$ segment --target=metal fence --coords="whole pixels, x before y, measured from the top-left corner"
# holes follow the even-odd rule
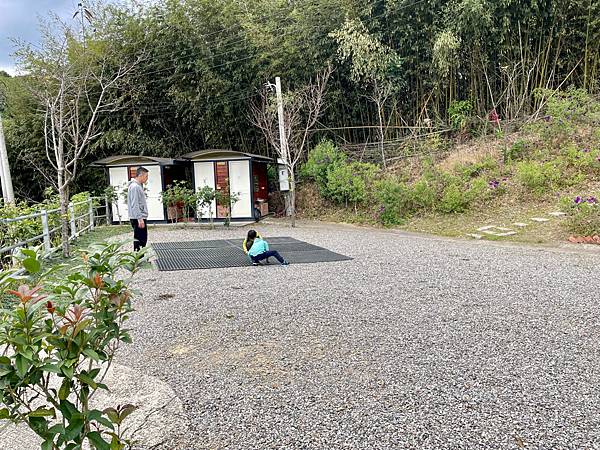
[[[38,212],[13,218],[0,219],[0,230],[9,237],[1,240],[3,246],[0,250],[0,267],[6,264],[6,257],[12,255],[20,249],[29,246],[43,246],[43,258],[48,257],[62,246],[61,209],[42,210]],[[68,207],[68,219],[70,226],[69,242],[85,233],[92,230],[101,223],[110,224],[109,205],[105,198],[94,197],[82,202],[70,203]],[[19,236],[18,232],[14,232],[16,238],[10,239],[11,229],[16,229],[27,221],[42,231],[37,235],[25,238]]]

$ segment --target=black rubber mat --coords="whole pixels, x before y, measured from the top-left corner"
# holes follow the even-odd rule
[[[152,246],[154,250],[165,249],[183,249],[206,248],[219,248],[236,247],[241,248],[244,239],[230,239],[228,240],[214,240],[196,241],[174,242],[153,243]],[[291,237],[270,237],[267,241],[271,244],[284,244],[303,243],[303,242]]]
[[[178,242],[152,244],[157,256],[157,266],[160,271],[168,271],[202,269],[251,266],[251,261],[243,252],[241,248],[242,240],[218,240],[208,241]],[[335,253],[318,246],[287,237],[267,238],[271,249],[279,251],[285,259],[292,264],[343,261],[352,259],[346,256]],[[271,257],[271,265],[279,265],[275,259]]]

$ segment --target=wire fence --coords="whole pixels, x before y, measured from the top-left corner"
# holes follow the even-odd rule
[[[43,258],[47,258],[62,247],[63,240],[62,233],[62,212],[58,209],[43,209],[37,212],[12,218],[0,218],[0,268],[11,266],[13,262],[11,257],[22,248],[29,247],[41,247]],[[103,197],[92,197],[84,201],[69,203],[67,211],[67,219],[69,223],[69,233],[68,240],[72,241],[102,224],[110,224],[109,202]]]

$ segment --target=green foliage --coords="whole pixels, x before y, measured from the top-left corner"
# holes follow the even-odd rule
[[[452,69],[456,66],[457,60],[457,54],[460,48],[460,38],[455,35],[452,31],[446,30],[440,33],[436,36],[433,48],[433,64],[439,76],[446,79],[450,74]]]
[[[58,197],[49,188],[44,194],[45,198],[41,203],[33,204],[28,204],[24,202],[20,202],[15,204],[3,204],[0,200],[0,248],[7,247],[29,239],[32,239],[43,234],[43,227],[41,218],[37,217],[6,223],[1,219],[11,219],[17,217],[28,216],[42,211],[43,210],[55,212],[48,212],[48,224],[50,231],[60,226],[61,220],[60,212],[56,211],[59,207]],[[88,201],[90,197],[88,192],[82,192],[72,196],[71,200],[74,204],[82,202],[74,207],[75,217],[83,216],[79,221],[79,227],[89,224],[89,217],[87,214],[89,210]],[[53,233],[51,236],[51,241],[53,245],[57,245],[60,241],[60,233]],[[0,258],[0,267],[4,264]],[[7,255],[0,255],[0,257]]]
[[[377,218],[379,222],[385,226],[392,226],[404,224],[404,218],[408,216],[412,211],[413,207],[412,200],[412,193],[409,187],[405,184],[391,178],[387,178],[376,182],[375,195],[380,205]]]
[[[406,5],[396,0],[384,4],[354,0],[240,1],[185,0],[142,3],[135,8],[113,3],[94,11],[96,31],[87,37],[88,44],[115,63],[140,59],[139,65],[125,76],[130,98],[118,111],[100,116],[99,137],[78,167],[76,184],[72,191],[87,190],[97,195],[103,173],[88,163],[113,154],[137,154],[142,148],[147,156],[175,157],[193,148],[232,148],[266,155],[270,150],[258,130],[250,122],[251,93],[275,72],[282,77],[285,91],[305,84],[328,60],[336,63],[337,68],[330,82],[323,124],[336,130],[336,141],[353,143],[376,142],[378,130],[354,128],[378,124],[379,106],[364,100],[364,91],[356,88],[356,80],[372,88],[374,80],[384,79],[395,91],[383,112],[391,125],[422,123],[426,116],[434,132],[438,124],[450,122],[460,131],[467,117],[481,117],[486,124],[489,112],[496,107],[503,127],[535,113],[542,103],[531,95],[534,87],[548,87],[553,92],[563,80],[597,95],[600,30],[600,2],[588,1],[505,2],[480,0],[430,1]],[[0,74],[0,87],[7,99],[3,117],[10,161],[17,191],[21,197],[39,200],[46,183],[44,175],[52,171],[44,150],[44,114],[40,114],[27,84],[35,82],[29,76],[9,77]],[[544,114],[553,118],[538,125],[552,128],[568,112],[559,95],[554,95]],[[453,102],[470,99],[472,108],[467,114]],[[78,36],[73,37],[72,52],[83,48]],[[319,131],[315,140],[333,135],[330,131]],[[577,116],[583,103],[580,99],[575,102]],[[398,137],[389,130],[387,138]],[[83,104],[82,114],[89,113]]]
[[[517,164],[516,169],[516,176],[518,181],[529,191],[537,195],[542,195],[553,190],[561,178],[561,173],[554,162],[522,161]]]
[[[448,109],[448,113],[449,121],[451,126],[454,130],[464,132],[467,128],[471,119],[473,111],[473,106],[471,102],[467,100],[461,101],[455,101],[451,103]]]
[[[535,89],[534,94],[538,101],[545,101],[545,117],[531,128],[538,131],[543,139],[550,140],[556,139],[563,141],[571,139],[576,137],[579,125],[586,125],[597,124],[600,119],[600,102],[583,89],[577,89],[572,87],[565,91],[560,91],[556,92],[548,89]]]
[[[587,147],[580,147],[574,144],[567,144],[561,148],[560,153],[564,161],[566,166],[593,173],[598,169],[600,169],[600,150]]]
[[[469,207],[469,197],[467,192],[457,183],[450,183],[445,189],[438,207],[441,212],[448,213],[458,213],[463,212]]]
[[[523,140],[518,140],[508,148],[503,150],[503,159],[504,163],[510,163],[518,161],[525,159],[530,152],[531,151],[529,143]]]
[[[565,211],[568,211],[568,216],[565,222],[565,226],[568,231],[578,236],[600,236],[600,209],[597,198],[593,196],[578,196],[574,199],[566,199],[562,201],[562,206]]]
[[[216,191],[215,195],[215,199],[217,204],[226,206],[227,211],[227,215],[224,221],[224,226],[229,227],[231,219],[231,211],[240,198],[240,194],[236,192],[231,192],[230,189],[228,189],[221,191]]]
[[[185,181],[175,181],[173,185],[169,185],[161,194],[161,198],[164,205],[168,207],[173,207],[175,211],[174,221],[177,222],[179,218],[178,215],[178,209],[180,205],[183,207],[183,218],[186,219],[190,217],[190,209],[196,207],[198,200],[197,196],[194,190],[189,187],[189,183]]]
[[[90,408],[89,400],[97,390],[109,390],[102,382],[119,344],[132,342],[125,324],[132,312],[131,301],[134,295],[129,285],[130,277],[137,272],[146,259],[143,253],[128,253],[120,251],[120,244],[106,244],[93,247],[83,254],[80,266],[72,269],[67,277],[61,276],[53,277],[53,269],[44,271],[39,256],[33,250],[23,249],[19,256],[22,266],[28,271],[27,280],[17,279],[11,271],[0,271],[0,293],[12,295],[12,303],[0,311],[0,346],[6,349],[0,361],[0,417],[28,425],[43,441],[42,448],[80,448],[86,441],[99,449],[122,448],[129,444],[121,434],[120,425],[124,415],[121,407],[121,416],[115,417],[110,410],[101,411]],[[51,388],[51,383],[57,382],[60,389]],[[10,287],[17,284],[21,284],[15,291]],[[122,278],[127,271],[129,278]]]
[[[313,179],[316,183],[322,196],[327,197],[327,188],[329,173],[334,166],[345,163],[347,159],[346,155],[334,145],[333,141],[327,140],[323,140],[313,149],[309,153],[307,161],[301,168],[300,173],[304,176]]]
[[[487,156],[479,161],[471,163],[461,164],[457,165],[454,170],[461,175],[461,177],[467,181],[471,179],[479,176],[485,173],[491,176],[497,174],[499,168],[499,164],[492,156]]]
[[[366,163],[355,162],[351,163],[340,163],[334,164],[328,172],[327,185],[327,193],[329,198],[338,203],[343,203],[347,205],[349,202],[355,205],[362,203],[367,199],[368,189],[379,169],[377,166]]]
[[[353,81],[366,84],[391,83],[398,72],[401,65],[401,60],[394,50],[384,44],[378,39],[372,35],[362,21],[355,19],[347,19],[339,30],[330,34],[338,44],[338,55],[342,61],[351,61],[350,75]]]

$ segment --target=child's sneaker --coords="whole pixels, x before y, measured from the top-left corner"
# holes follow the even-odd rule
[[[287,261],[285,261],[280,264],[286,266],[289,265],[289,262]]]

